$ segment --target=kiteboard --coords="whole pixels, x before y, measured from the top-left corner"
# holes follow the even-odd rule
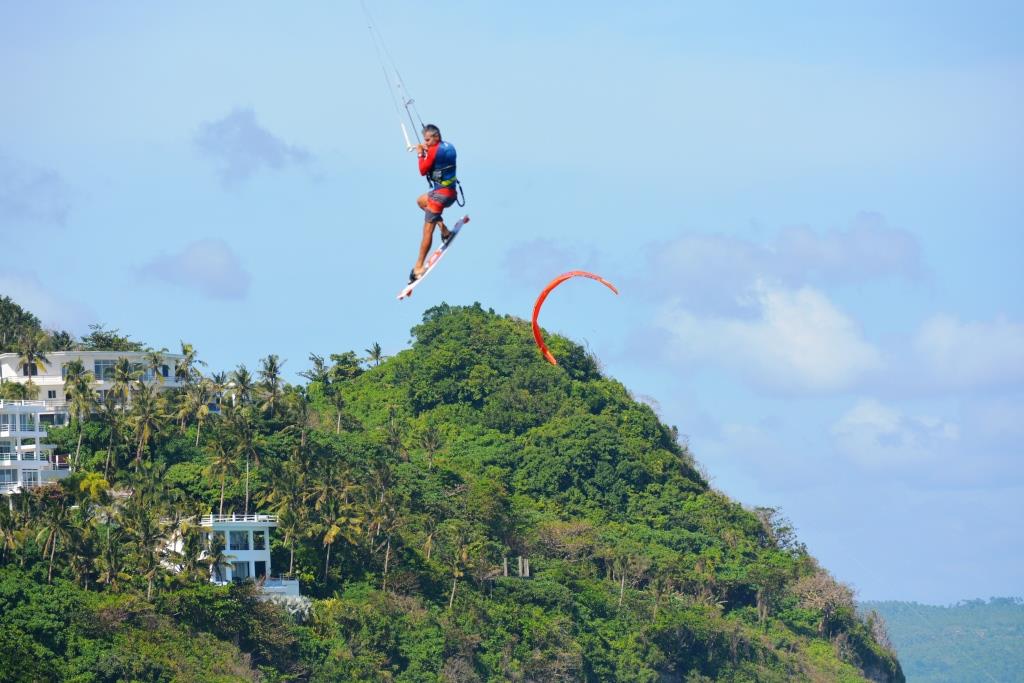
[[[426,278],[438,263],[455,240],[462,226],[470,221],[469,215],[464,216],[450,229],[451,235],[448,241],[443,243],[430,255],[425,264],[426,268],[422,276],[405,286],[397,295],[397,299],[401,300],[412,295],[413,290]]]

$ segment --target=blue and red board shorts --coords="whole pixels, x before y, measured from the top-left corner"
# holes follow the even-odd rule
[[[427,205],[424,213],[426,222],[435,222],[440,219],[444,209],[451,206],[456,200],[457,195],[454,187],[441,187],[430,190],[427,194]]]

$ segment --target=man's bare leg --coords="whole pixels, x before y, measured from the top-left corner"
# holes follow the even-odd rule
[[[413,270],[414,275],[418,278],[422,275],[425,270],[424,266],[424,262],[429,251],[432,245],[432,237],[434,229],[434,222],[425,221],[423,228],[421,243],[417,260]]]
[[[425,221],[423,230],[418,258],[412,272],[417,278],[422,275],[425,269],[424,264],[426,258],[432,245],[432,236],[435,223],[440,227],[442,240],[447,240],[451,234],[444,222],[443,218],[439,217],[436,221]],[[429,201],[428,194],[423,194],[417,200],[417,204],[421,209],[426,210]]]

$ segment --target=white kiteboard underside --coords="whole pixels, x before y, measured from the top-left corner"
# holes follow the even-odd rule
[[[427,277],[440,261],[449,247],[450,247],[457,237],[463,225],[469,222],[470,218],[466,214],[450,229],[451,235],[450,239],[439,247],[430,255],[425,264],[425,271],[421,277],[405,286],[397,295],[397,299],[401,300],[410,296],[415,288]]]

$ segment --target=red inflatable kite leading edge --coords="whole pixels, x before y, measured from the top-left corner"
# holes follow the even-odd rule
[[[564,273],[553,280],[544,288],[537,299],[533,310],[532,321],[532,327],[535,340],[545,359],[554,365],[558,364],[556,359],[550,352],[543,339],[538,322],[538,316],[541,308],[546,298],[551,291],[563,282],[574,277],[585,277],[598,281],[610,289],[617,295],[618,291],[614,285],[595,274],[585,271],[578,270]]]

